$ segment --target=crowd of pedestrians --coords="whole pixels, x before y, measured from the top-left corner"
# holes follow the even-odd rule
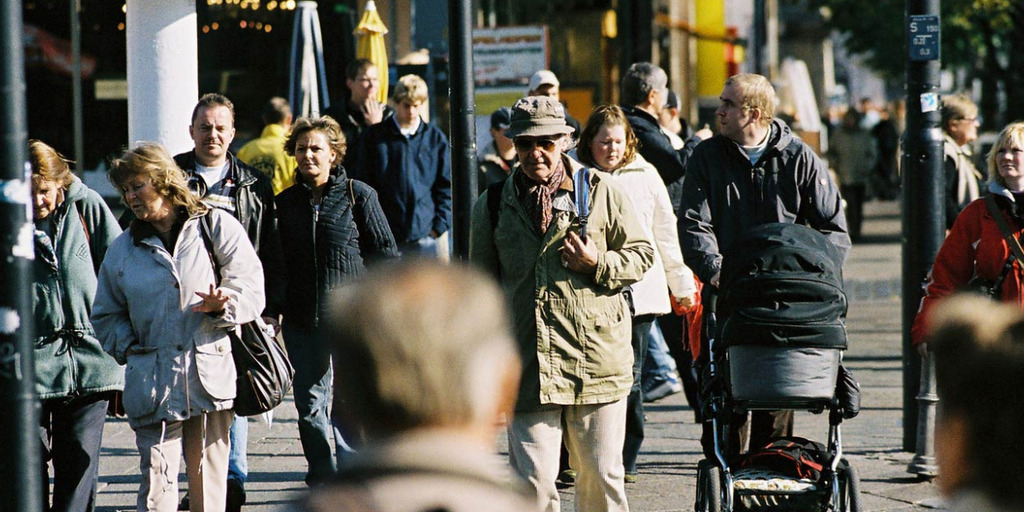
[[[246,502],[248,420],[233,413],[236,373],[228,331],[255,320],[282,339],[295,372],[293,389],[308,486],[318,488],[303,506],[317,512],[347,501],[375,510],[398,510],[416,503],[449,503],[450,510],[560,510],[558,483],[576,485],[576,510],[628,511],[626,485],[636,481],[644,430],[644,403],[684,390],[700,421],[700,288],[719,286],[723,251],[748,228],[767,223],[801,223],[824,233],[844,256],[860,233],[863,203],[888,151],[873,140],[852,108],[842,120],[826,162],[775,115],[776,92],[765,76],[734,75],[723,84],[714,132],[707,126],[692,131],[661,67],[637,62],[622,75],[620,105],[597,105],[583,126],[566,114],[555,73],[541,69],[530,78],[526,96],[490,114],[490,141],[478,154],[480,194],[471,215],[468,266],[447,266],[452,221],[450,143],[439,127],[419,114],[428,98],[427,82],[415,75],[400,76],[389,106],[376,101],[380,70],[361,58],[346,69],[349,96],[319,117],[293,119],[287,100],[272,97],[263,109],[263,133],[233,154],[235,106],[221,94],[202,95],[191,116],[192,150],[172,157],[159,143],[136,143],[115,160],[108,176],[127,208],[119,223],[100,197],[77,180],[56,150],[37,140],[30,143],[35,231],[36,369],[46,481],[53,466],[53,485],[41,493],[49,510],[87,511],[93,508],[104,417],[126,415],[141,456],[137,510],[240,511]],[[964,96],[944,100],[950,232],[934,266],[913,336],[927,355],[927,324],[939,300],[984,277],[1001,300],[1018,302],[1024,297],[1011,239],[993,218],[966,145],[976,137],[977,108]],[[1019,122],[1004,129],[988,157],[989,198],[1014,226],[1024,225],[1024,127]],[[731,446],[741,451],[793,433],[793,412],[781,410],[738,415],[730,420]],[[493,471],[494,437],[505,426],[513,481]],[[184,459],[189,492],[180,496],[177,479]]]

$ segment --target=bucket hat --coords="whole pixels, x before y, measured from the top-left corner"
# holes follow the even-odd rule
[[[512,108],[510,125],[505,135],[510,138],[522,136],[553,136],[573,133],[574,129],[566,124],[564,108],[557,100],[545,96],[523,97],[516,101]]]

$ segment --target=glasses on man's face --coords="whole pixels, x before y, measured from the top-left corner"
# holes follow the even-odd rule
[[[970,118],[964,117],[966,118],[961,118],[956,121],[958,121],[963,122],[969,124],[980,124],[981,120],[977,117],[968,117]]]
[[[554,150],[558,139],[540,138],[516,137],[514,141],[515,148],[519,151],[532,151],[535,147],[539,147],[543,151],[549,152]]]

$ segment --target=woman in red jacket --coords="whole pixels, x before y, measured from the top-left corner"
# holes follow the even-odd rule
[[[1006,240],[990,212],[983,197],[972,202],[959,214],[938,253],[927,282],[920,309],[912,327],[912,339],[922,356],[928,352],[924,341],[926,318],[937,301],[964,288],[975,277],[998,282],[1012,255]],[[1000,211],[1019,241],[1024,233],[1024,122],[1014,122],[1003,129],[987,158],[989,178],[988,194],[993,196]],[[1024,305],[1024,288],[1022,284],[1022,262],[1012,262],[998,291],[1001,301]]]

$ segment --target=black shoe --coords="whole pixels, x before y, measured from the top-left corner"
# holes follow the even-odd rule
[[[177,510],[182,511],[186,511],[190,510],[190,504],[189,495],[187,491],[181,499],[178,506]]]
[[[576,471],[572,469],[566,469],[561,471],[556,479],[556,488],[561,489],[565,489],[573,486],[577,475]]]
[[[244,488],[244,484],[240,481],[236,479],[228,479],[227,482],[226,508],[226,512],[240,512],[241,508],[246,502],[246,494]]]

